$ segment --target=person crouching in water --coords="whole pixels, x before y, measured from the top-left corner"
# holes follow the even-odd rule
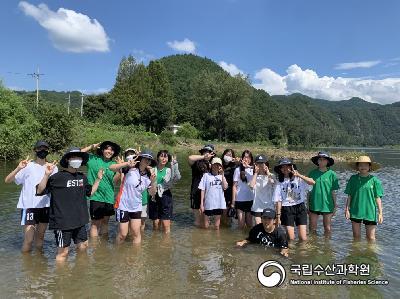
[[[317,224],[319,215],[323,215],[324,234],[327,238],[331,235],[331,220],[336,211],[337,206],[336,201],[336,194],[339,187],[338,179],[336,173],[329,168],[334,164],[334,159],[330,157],[328,153],[324,152],[320,152],[310,160],[319,167],[310,172],[308,176],[314,180],[315,184],[309,194],[309,201],[308,208],[309,206],[310,232],[315,234],[317,230]]]
[[[361,223],[364,223],[366,228],[366,237],[368,241],[375,241],[375,235],[377,223],[381,224],[383,221],[383,212],[381,199],[383,195],[383,189],[380,180],[376,177],[370,174],[371,171],[375,171],[380,168],[379,164],[371,161],[370,157],[366,156],[360,156],[355,163],[352,163],[352,168],[359,172],[351,176],[347,183],[345,192],[348,196],[346,204],[345,213],[346,219],[350,219],[352,222],[353,238],[358,241],[361,237]],[[378,208],[378,215],[377,217],[376,210]]]
[[[274,193],[274,201],[276,205],[277,217],[277,225],[281,224],[286,228],[288,235],[290,241],[295,239],[294,225],[298,226],[298,235],[300,240],[307,240],[307,210],[305,204],[307,193],[309,188],[308,185],[313,185],[315,184],[314,180],[299,173],[296,169],[296,165],[290,160],[286,158],[282,158],[274,169],[278,176],[278,183],[276,186]]]
[[[77,147],[71,147],[64,155],[60,161],[60,165],[65,169],[62,171],[51,175],[54,171],[55,167],[55,163],[48,163],[43,178],[36,187],[36,194],[40,196],[47,194],[51,195],[49,215],[49,229],[54,231],[56,241],[57,251],[56,261],[63,262],[67,258],[72,239],[79,250],[84,252],[88,245],[88,241],[86,226],[89,222],[89,218],[86,195],[89,197],[95,193],[103,177],[104,169],[99,169],[96,180],[90,185],[86,176],[77,170],[83,165],[86,165],[89,159],[89,155],[81,150]]]
[[[133,244],[141,244],[141,227],[142,205],[142,194],[144,190],[148,189],[150,196],[154,196],[156,192],[156,177],[152,167],[156,167],[156,162],[153,157],[152,153],[149,151],[143,151],[135,158],[126,162],[111,165],[109,169],[116,172],[122,169],[124,173],[124,181],[117,196],[115,206],[116,221],[119,222],[119,227],[116,239],[117,244],[120,244],[124,242],[130,229]]]
[[[213,158],[211,162],[211,173],[205,173],[202,178],[200,182],[198,187],[201,191],[201,197],[200,210],[203,214],[203,227],[208,229],[209,225],[209,217],[215,216],[214,222],[214,226],[217,231],[220,226],[220,221],[223,210],[226,209],[226,204],[224,196],[224,190],[228,189],[228,184],[225,178],[224,173],[222,166],[222,160],[219,158]]]
[[[149,203],[149,218],[153,220],[153,229],[158,231],[162,225],[164,233],[169,234],[173,211],[173,200],[171,190],[172,185],[181,179],[178,164],[176,157],[171,157],[167,150],[160,150],[157,155],[157,166],[155,169],[157,184],[157,191],[153,199]],[[166,167],[168,162],[170,162],[170,167]]]
[[[249,236],[245,240],[237,241],[236,244],[237,246],[242,247],[250,243],[260,244],[266,247],[270,247],[278,249],[283,256],[288,257],[288,242],[286,232],[281,226],[276,226],[276,212],[272,209],[267,208],[263,210],[261,217],[263,221],[255,226],[249,231]]]
[[[275,185],[275,181],[272,175],[269,170],[269,163],[267,157],[264,155],[259,155],[255,157],[253,175],[249,185],[252,190],[254,194],[254,199],[253,204],[251,208],[251,213],[255,220],[256,225],[261,223],[264,209],[268,208],[274,210],[275,208],[273,198],[273,194]]]

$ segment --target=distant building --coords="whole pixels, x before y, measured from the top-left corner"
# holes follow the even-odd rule
[[[174,133],[172,134],[176,134],[181,127],[181,126],[174,124],[169,126],[168,125],[168,129]]]

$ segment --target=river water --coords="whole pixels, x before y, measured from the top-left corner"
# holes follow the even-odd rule
[[[333,220],[333,234],[330,240],[324,238],[320,221],[318,236],[311,237],[307,243],[294,243],[290,245],[289,258],[282,257],[272,250],[254,246],[239,249],[234,246],[235,241],[246,237],[246,232],[237,231],[235,222],[232,228],[223,228],[218,232],[193,228],[189,200],[190,172],[184,157],[179,157],[183,178],[173,190],[175,215],[171,236],[167,237],[151,230],[151,224],[148,220],[141,248],[133,248],[129,242],[119,247],[115,247],[116,223],[111,220],[109,237],[91,243],[87,254],[76,255],[75,250],[71,250],[68,262],[63,266],[56,265],[54,259],[56,250],[53,232],[47,231],[43,253],[21,254],[22,232],[20,225],[20,214],[16,207],[20,188],[14,184],[5,185],[2,178],[15,167],[14,163],[0,163],[0,298],[106,298],[114,296],[125,298],[139,297],[156,298],[163,297],[250,298],[271,296],[278,298],[400,298],[399,257],[400,244],[399,235],[400,166],[400,150],[366,149],[384,167],[375,174],[382,181],[385,192],[383,200],[384,222],[377,227],[377,244],[367,244],[363,231],[363,241],[355,243],[352,239],[351,223],[344,218],[345,196],[343,192],[347,180],[353,172],[344,163],[333,166],[340,178],[339,208]],[[298,276],[289,269],[296,265],[366,264],[370,266],[369,276],[317,276]],[[286,279],[280,287],[268,288],[261,285],[257,278],[258,267],[267,260],[279,261],[286,271]],[[333,279],[389,280],[389,285],[292,285],[290,279],[312,280]],[[297,164],[301,172],[306,173],[314,166],[307,164]]]

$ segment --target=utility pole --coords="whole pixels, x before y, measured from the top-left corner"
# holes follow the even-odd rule
[[[39,67],[38,67],[36,72],[29,74],[27,75],[29,75],[36,79],[36,106],[38,109],[39,97],[39,84],[40,76],[44,75],[39,72]]]
[[[80,109],[81,118],[83,115],[83,107],[84,95],[82,91],[81,93],[81,111]]]
[[[68,95],[68,116],[70,113],[70,92]]]

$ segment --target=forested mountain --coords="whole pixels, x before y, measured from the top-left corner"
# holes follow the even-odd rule
[[[90,120],[113,123],[121,125],[142,125],[148,130],[160,133],[168,124],[189,122],[199,130],[202,138],[209,140],[242,141],[257,141],[279,145],[312,146],[327,145],[343,145],[376,146],[399,144],[400,136],[400,103],[385,105],[370,103],[358,98],[339,101],[328,101],[321,99],[314,99],[301,94],[294,94],[287,96],[271,96],[264,91],[253,88],[248,79],[240,76],[232,77],[212,60],[189,54],[169,56],[152,62],[147,66],[136,62],[132,56],[122,58],[114,87],[109,93],[89,96],[85,103],[85,117]],[[41,91],[41,99],[66,104],[67,93],[49,92]],[[70,96],[78,101],[72,104],[79,107],[79,93]],[[35,95],[31,93],[17,92],[31,99]]]

